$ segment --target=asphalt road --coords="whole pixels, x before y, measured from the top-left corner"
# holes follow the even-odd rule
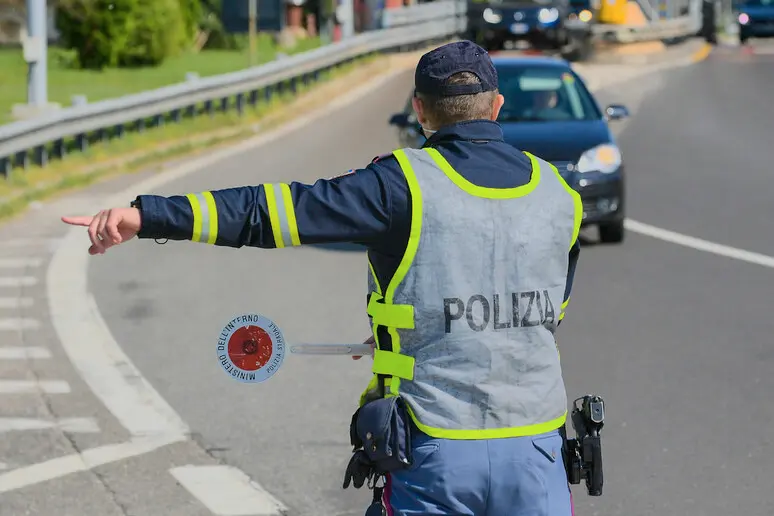
[[[586,496],[581,485],[574,488],[578,514],[613,516],[715,516],[734,514],[762,516],[774,513],[771,473],[773,459],[774,321],[770,314],[774,275],[769,269],[630,233],[622,246],[584,245],[569,312],[558,336],[570,394],[597,392],[606,398],[608,423],[604,431],[605,494],[597,499]],[[215,349],[220,328],[237,313],[260,312],[277,322],[290,342],[349,342],[362,340],[369,332],[364,312],[367,266],[361,253],[310,248],[278,250],[216,248],[198,244],[142,242],[124,246],[91,261],[89,285],[114,336],[147,379],[199,435],[212,454],[248,473],[299,515],[362,515],[369,500],[368,491],[341,490],[342,473],[349,458],[348,425],[359,394],[369,377],[369,361],[289,356],[276,378],[264,384],[244,385],[229,378],[217,363]],[[701,64],[669,72],[659,79],[664,87],[643,101],[619,138],[628,167],[629,215],[636,220],[754,251],[774,255],[772,190],[768,175],[774,156],[772,137],[774,69],[766,57],[740,59],[723,57],[721,52]],[[304,181],[336,175],[398,145],[386,119],[403,105],[411,84],[409,73],[383,87],[377,96],[307,127],[286,138],[167,185],[155,193],[176,194],[294,178]],[[648,81],[636,81],[616,93],[615,100],[626,100]]]

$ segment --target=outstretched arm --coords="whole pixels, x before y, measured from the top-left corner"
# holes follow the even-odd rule
[[[321,179],[310,185],[298,182],[264,184],[166,197],[151,195],[138,195],[136,208],[120,208],[102,211],[94,217],[64,217],[64,222],[88,227],[92,244],[90,254],[101,254],[108,248],[133,237],[192,241],[220,246],[276,248],[319,243],[349,242],[370,243],[385,234],[390,228],[390,208],[389,187],[375,164],[329,180]]]

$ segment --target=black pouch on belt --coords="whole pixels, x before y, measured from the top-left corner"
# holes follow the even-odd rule
[[[354,429],[353,441],[357,438],[364,451],[377,474],[382,474],[406,468],[412,464],[413,458],[411,452],[411,431],[408,413],[405,402],[400,396],[395,396],[371,401],[362,406],[353,417]]]

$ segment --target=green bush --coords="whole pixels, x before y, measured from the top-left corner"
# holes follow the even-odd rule
[[[125,67],[154,66],[163,62],[166,57],[176,55],[190,40],[186,38],[186,27],[179,0],[127,0],[135,3],[136,7],[131,20],[130,33],[123,51],[119,55],[118,66]]]
[[[62,48],[54,46],[49,46],[48,51],[48,61],[52,67],[62,69],[76,69],[80,68],[79,58],[78,54],[75,50]]]
[[[200,0],[179,0],[179,2],[184,28],[184,34],[185,38],[184,47],[187,47],[188,44],[193,41],[203,21],[204,11]]]
[[[62,46],[76,50],[81,67],[98,69],[117,66],[120,54],[128,39],[131,25],[131,18],[135,9],[136,0],[62,0],[58,3],[56,16],[57,28],[60,33]]]
[[[190,43],[188,24],[191,16],[190,12],[184,16],[181,2],[194,3],[187,0],[60,0],[57,5],[57,28],[61,34],[62,44],[67,48],[74,49],[78,55],[78,61],[83,68],[98,69],[109,67],[126,67],[158,65],[167,57],[175,54],[186,44]]]

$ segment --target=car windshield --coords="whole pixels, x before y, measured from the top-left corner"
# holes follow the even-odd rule
[[[574,74],[564,68],[517,66],[498,66],[500,92],[504,97],[505,101],[497,121],[504,122],[535,121],[540,122],[593,120],[603,118],[590,94]]]

